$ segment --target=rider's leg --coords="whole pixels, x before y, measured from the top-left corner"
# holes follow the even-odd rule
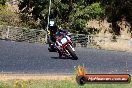
[[[51,38],[50,36],[48,39],[49,46],[48,49],[50,52],[54,52],[55,51],[54,48],[54,43]]]
[[[55,48],[56,50],[59,54],[59,58],[63,57],[62,56],[62,52],[59,47],[55,45]]]

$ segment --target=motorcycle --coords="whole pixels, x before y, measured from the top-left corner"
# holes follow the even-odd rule
[[[75,52],[75,49],[72,42],[70,37],[66,34],[65,33],[61,33],[57,35],[56,36],[56,46],[60,49],[58,51],[60,55],[61,52],[62,56],[67,57],[71,57],[71,55],[73,60],[77,60],[78,58]]]

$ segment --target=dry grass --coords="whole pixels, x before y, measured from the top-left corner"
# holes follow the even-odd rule
[[[13,80],[25,80],[23,81],[32,80],[67,80],[71,78],[73,76],[63,75],[52,75],[38,74],[0,74],[0,81],[4,81]]]
[[[123,51],[132,52],[132,44],[130,44],[130,40],[117,39],[117,41],[115,42],[111,41],[108,37],[108,39],[102,39],[104,38],[100,39],[96,39],[95,41],[95,44],[93,46],[94,48],[103,49],[110,50]]]
[[[119,25],[121,29],[120,34],[122,35],[118,36],[120,39],[117,39],[117,42],[112,42],[110,38],[111,38],[112,34],[108,32],[111,30],[110,25],[112,25],[105,20],[102,21],[92,20],[87,23],[87,27],[90,28],[95,28],[99,29],[99,34],[98,32],[97,36],[101,36],[103,37],[99,37],[95,38],[95,43],[93,45],[94,48],[103,49],[110,50],[125,51],[132,52],[132,43],[130,46],[131,33],[129,31],[131,27],[130,24],[123,19],[122,20],[121,22],[118,22],[118,26]],[[107,38],[103,38],[105,37],[107,36]],[[126,39],[128,40],[123,40]]]
[[[122,51],[126,51],[131,52],[132,50],[132,45],[131,47],[128,43],[127,45],[127,42],[125,42],[119,41],[121,42],[108,42],[101,46],[103,49],[113,50]]]

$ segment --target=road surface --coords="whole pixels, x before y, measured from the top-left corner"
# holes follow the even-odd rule
[[[4,72],[5,73],[37,73],[48,74],[52,73],[63,74],[73,74],[75,71],[75,67],[81,64],[82,65],[83,64],[89,73],[127,73],[132,74],[132,53],[124,52],[111,51],[92,49],[94,48],[78,48],[76,49],[79,59],[77,60],[66,59],[62,58],[58,58],[58,54],[54,52],[48,52],[47,47],[47,45],[34,44],[22,42],[15,42],[0,40],[0,73]]]

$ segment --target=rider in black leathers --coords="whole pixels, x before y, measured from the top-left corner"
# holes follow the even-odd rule
[[[48,41],[49,45],[48,51],[49,49],[49,52],[58,52],[59,53],[59,57],[62,57],[62,53],[61,52],[57,47],[55,44],[56,40],[56,35],[61,34],[59,33],[63,33],[67,34],[69,32],[67,30],[63,30],[58,28],[58,27],[55,23],[54,21],[50,21],[49,24],[49,28],[48,33],[49,31],[48,35],[49,35]]]
[[[57,47],[55,43],[56,41],[56,36],[58,33],[59,29],[55,23],[53,22],[55,21],[50,21],[49,26],[49,31],[48,29],[49,34],[48,32],[49,37],[48,40],[49,46],[48,50],[50,51],[48,52],[58,52],[59,54],[60,59],[62,57],[62,53],[61,52]]]
[[[54,47],[56,41],[55,37],[58,30],[58,28],[54,21],[50,21],[48,27],[49,25],[48,29],[49,27],[48,34],[48,38],[49,36],[48,40],[49,46],[48,50],[51,52],[55,52],[56,51]]]

